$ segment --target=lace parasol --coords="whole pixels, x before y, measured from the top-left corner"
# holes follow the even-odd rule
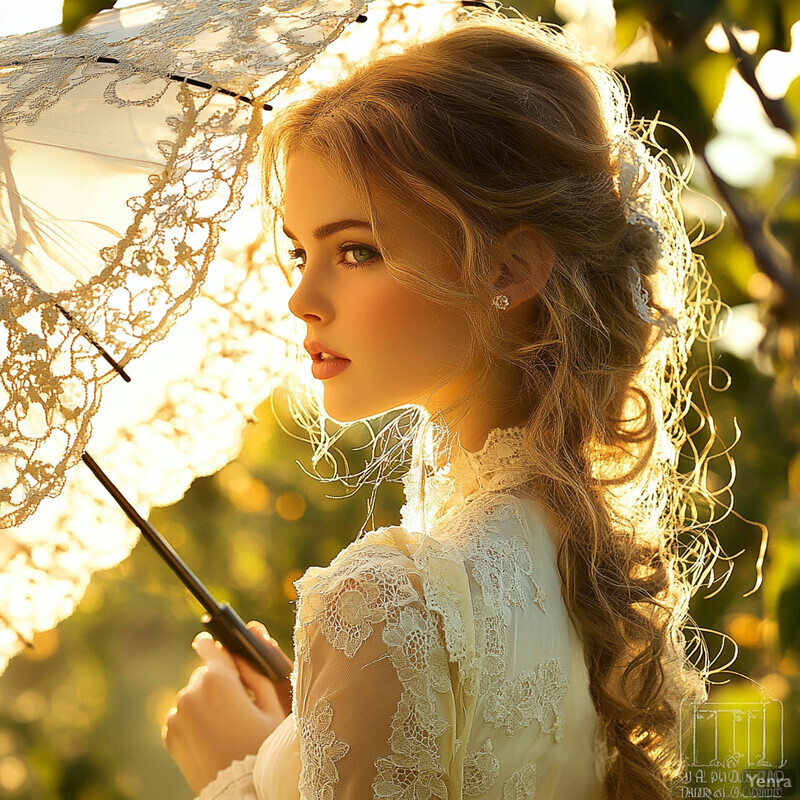
[[[341,65],[432,34],[459,17],[461,2],[382,4],[340,0],[184,0],[178,4],[160,0],[103,12],[78,33],[63,37],[58,27],[0,40],[0,527],[0,672],[36,631],[48,629],[73,611],[95,570],[111,567],[130,554],[138,533],[85,468],[77,464],[87,446],[141,512],[178,500],[196,476],[212,473],[236,456],[255,407],[298,366],[303,333],[285,307],[291,292],[266,245],[259,210],[260,176],[249,173],[269,111],[334,79]]]

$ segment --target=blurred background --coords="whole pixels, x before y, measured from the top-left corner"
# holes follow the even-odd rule
[[[734,568],[723,589],[727,561],[720,560],[713,582],[696,594],[690,611],[698,627],[707,629],[711,663],[729,668],[715,679],[709,700],[741,708],[767,703],[771,763],[800,769],[800,268],[800,164],[797,147],[800,106],[800,2],[728,0],[566,0],[555,2],[519,2],[513,5],[529,17],[563,24],[626,78],[637,117],[656,117],[683,130],[696,156],[691,188],[683,198],[688,228],[718,234],[698,247],[731,314],[723,314],[710,352],[715,385],[700,381],[718,432],[737,464],[733,477],[724,457],[711,461],[710,485],[722,488],[734,480],[735,510],[713,527]],[[146,543],[140,542],[131,556],[117,567],[97,574],[74,614],[53,630],[37,634],[34,649],[15,657],[0,680],[0,796],[22,800],[163,800],[193,796],[160,740],[160,724],[198,661],[189,644],[200,628],[200,608]],[[366,515],[367,488],[352,495],[339,483],[322,483],[309,475],[311,448],[292,423],[279,389],[248,431],[241,456],[214,476],[197,480],[179,504],[152,512],[151,519],[220,601],[228,601],[245,620],[260,619],[291,657],[295,594],[292,583],[310,565],[326,565],[356,535]],[[26,4],[0,0],[0,36],[59,24],[66,10],[74,24],[111,3],[43,0]],[[389,483],[378,492],[374,526],[399,522],[401,484]],[[356,431],[339,443],[353,471],[364,466]],[[682,165],[688,157],[683,140],[666,132],[659,138]],[[769,545],[762,565],[758,562],[762,531],[757,522],[769,528]],[[710,360],[702,343],[689,372]],[[720,754],[732,731],[718,726]]]

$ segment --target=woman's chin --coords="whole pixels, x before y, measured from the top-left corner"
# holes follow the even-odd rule
[[[373,411],[362,403],[343,403],[339,397],[334,402],[327,391],[324,398],[324,407],[327,416],[339,424],[354,422],[382,413],[379,411]]]
[[[351,402],[341,397],[333,397],[335,392],[325,391],[323,401],[325,412],[328,417],[339,423],[350,423],[380,416],[392,410],[398,406],[388,406],[384,403],[376,402],[365,402],[366,398],[360,398]]]

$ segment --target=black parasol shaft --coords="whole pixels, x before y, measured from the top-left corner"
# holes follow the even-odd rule
[[[289,679],[293,666],[292,661],[276,646],[267,645],[252,633],[238,614],[227,604],[218,602],[159,532],[145,519],[138,512],[88,453],[84,452],[82,460],[156,551],[206,610],[201,620],[205,628],[227,649],[249,660],[253,666],[275,683]]]

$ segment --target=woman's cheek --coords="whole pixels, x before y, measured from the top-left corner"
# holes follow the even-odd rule
[[[422,311],[420,301],[410,292],[393,287],[363,295],[351,304],[353,327],[349,326],[349,339],[356,343],[357,351],[362,353],[369,362],[369,369],[376,376],[380,375],[386,389],[396,389],[406,384],[416,376],[418,380],[429,371],[425,366],[427,353],[436,345],[430,338],[437,334],[431,330],[431,321]]]

